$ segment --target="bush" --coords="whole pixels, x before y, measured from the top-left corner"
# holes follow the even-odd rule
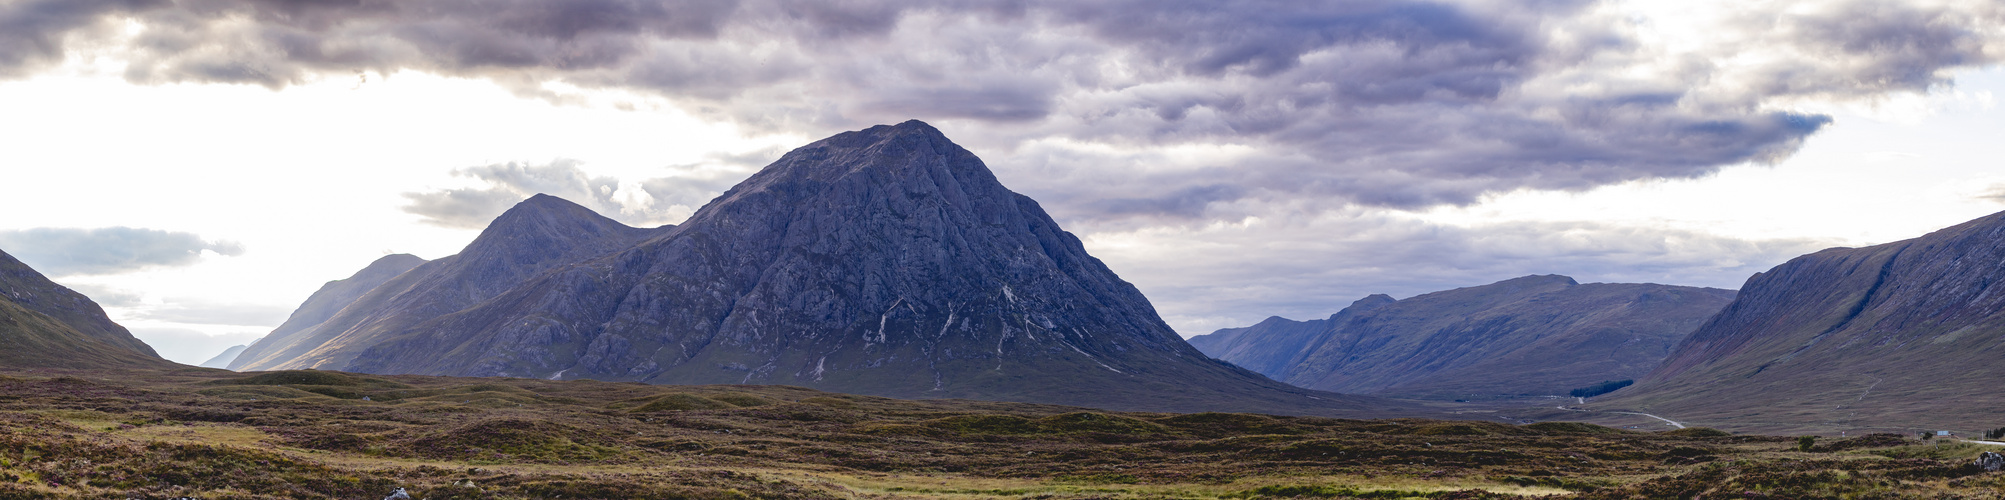
[[[1576,397],[1592,397],[1610,393],[1628,386],[1632,385],[1634,381],[1626,379],[1617,381],[1606,381],[1587,387],[1575,389],[1569,392],[1569,396]]]
[[[1808,435],[1804,436],[1800,436],[1797,440],[1797,450],[1804,452],[1809,452],[1813,450],[1817,437]]]

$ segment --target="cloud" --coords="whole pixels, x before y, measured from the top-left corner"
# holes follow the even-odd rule
[[[1977,195],[1977,198],[1999,203],[2005,203],[2005,183],[1990,186],[1986,191]]]
[[[1085,234],[1088,249],[1114,266],[1116,272],[1142,289],[1180,334],[1206,334],[1218,328],[1247,326],[1273,314],[1300,320],[1323,318],[1367,294],[1384,293],[1399,298],[1535,274],[1565,274],[1584,282],[1646,282],[1737,289],[1749,276],[1794,256],[1833,246],[1831,242],[1795,238],[1747,240],[1670,227],[1578,221],[1513,221],[1468,225],[1446,224],[1417,219],[1395,211],[1358,209],[1307,217],[1256,219],[1191,228],[1155,227]]]
[[[1014,184],[1041,198],[1067,199],[1081,219],[1231,220],[1237,202],[1315,201],[1321,210],[1353,205],[1407,208],[1473,203],[1485,194],[1522,189],[1579,190],[1640,179],[1698,177],[1731,165],[1778,162],[1831,122],[1828,116],[1790,111],[1798,99],[1870,99],[1948,86],[1954,70],[1997,64],[2005,55],[2005,8],[1987,0],[1848,0],[1702,5],[1610,1],[1479,2],[1392,0],[1336,2],[1076,0],[905,2],[878,0],[493,1],[445,0],[424,3],[191,0],[176,2],[46,1],[0,6],[1,34],[0,65],[18,76],[68,50],[129,60],[125,76],[136,83],[229,82],[280,88],[326,74],[413,70],[496,81],[522,95],[565,101],[545,83],[654,94],[697,116],[736,123],[749,131],[814,135],[913,118],[931,120],[982,151],[1000,168],[1053,171],[1063,180]],[[1147,162],[1077,163],[1188,145],[1237,146],[1250,150],[1197,171],[1164,171]],[[413,205],[446,224],[464,225],[493,209],[502,192],[477,190],[429,197]],[[1112,202],[1093,202],[1081,175],[1126,179]],[[1051,155],[1054,138],[1092,150],[1094,155]],[[133,34],[101,27],[125,18],[143,27]]]
[[[0,247],[42,273],[53,276],[118,274],[156,267],[186,266],[198,262],[204,251],[226,256],[242,255],[244,248],[239,244],[227,241],[208,241],[192,233],[126,227],[88,228],[39,228],[0,231]]]
[[[31,0],[12,3],[0,8],[0,77],[15,77],[24,76],[39,68],[61,61],[70,47],[72,38],[103,35],[111,16],[158,8],[167,3],[161,0]]]
[[[197,299],[179,298],[156,305],[128,306],[127,314],[134,319],[140,320],[195,325],[243,326],[274,328],[283,322],[294,309],[289,307],[255,304],[219,303]]]
[[[720,168],[699,169],[697,164],[672,167],[689,173],[682,176],[623,181],[617,177],[589,175],[575,160],[558,160],[543,164],[507,163],[455,169],[453,175],[478,181],[483,186],[404,193],[410,203],[403,208],[406,212],[422,216],[424,222],[440,226],[475,229],[482,228],[509,208],[532,195],[542,193],[570,200],[606,216],[634,226],[649,227],[678,222],[686,218],[704,203],[720,194],[751,169],[743,164],[773,152],[759,151],[737,156],[714,156],[709,163]]]

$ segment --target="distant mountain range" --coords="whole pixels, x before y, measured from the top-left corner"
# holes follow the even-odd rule
[[[172,367],[176,364],[160,358],[154,350],[108,317],[100,306],[81,294],[55,283],[5,252],[0,252],[0,368],[61,368],[92,369]]]
[[[1028,198],[1005,189],[979,159],[924,123],[915,121],[840,134],[794,150],[702,208],[680,226],[633,229],[554,197],[536,195],[501,215],[461,254],[414,266],[390,279],[368,270],[316,294],[288,324],[248,348],[231,367],[242,370],[313,368],[385,374],[500,376],[687,384],[788,384],[842,392],[913,398],[972,398],[1140,410],[1195,411],[1216,410],[1357,416],[1426,413],[1401,403],[1294,388],[1208,357],[1174,334],[1134,286],[1115,276]]]
[[[1225,329],[1190,339],[1191,344],[1212,356],[1298,386],[1328,391],[1423,399],[1488,399],[1502,396],[1560,395],[1601,382],[1639,378],[1657,367],[1676,344],[1735,297],[1731,290],[1650,284],[1580,284],[1568,276],[1526,276],[1487,285],[1430,293],[1402,300],[1378,294],[1360,300],[1325,320],[1297,321],[1274,317],[1250,327]]]
[[[1998,213],[1904,241],[1860,248],[1835,248],[1801,256],[1750,278],[1736,299],[1677,346],[1665,362],[1635,386],[1611,395],[1618,398],[1602,406],[1641,409],[1707,425],[1780,431],[1861,428],[1905,430],[1943,429],[1971,431],[2005,426],[2005,416],[2000,416],[2001,357],[2005,357],[2005,213]]]

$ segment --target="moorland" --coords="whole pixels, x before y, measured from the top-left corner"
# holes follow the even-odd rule
[[[953,400],[908,400],[830,393],[788,386],[689,386],[528,379],[366,375],[319,371],[244,373],[188,367],[132,370],[10,370],[0,377],[0,498],[380,498],[402,487],[414,498],[1437,498],[2005,498],[2005,474],[1985,473],[1969,460],[1991,446],[1888,434],[1832,439],[1739,435],[1703,428],[1645,432],[1569,422],[1506,423],[1412,419],[1364,420],[1227,413],[1133,413],[1036,404]]]

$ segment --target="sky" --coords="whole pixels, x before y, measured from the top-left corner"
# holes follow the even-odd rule
[[[390,252],[437,258],[455,253],[501,210],[537,191],[562,196],[634,226],[673,224],[789,149],[838,132],[921,118],[983,158],[1009,188],[1034,198],[1187,337],[1275,316],[1321,318],[1370,293],[1408,296],[1532,274],[1567,274],[1582,282],[1648,282],[1736,289],[1750,275],[1817,249],[1893,242],[2005,209],[2005,6],[1990,0],[1826,1],[1107,1],[487,0],[0,0],[0,248],[89,297],[171,360],[194,363],[270,331],[314,290]]]

